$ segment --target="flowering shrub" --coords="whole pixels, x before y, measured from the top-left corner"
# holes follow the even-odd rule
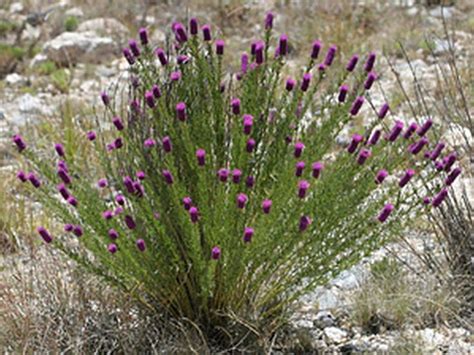
[[[335,143],[335,137],[360,114],[361,107],[370,103],[369,91],[377,79],[374,69],[377,55],[371,52],[363,61],[355,54],[342,68],[337,60],[337,46],[331,45],[324,54],[321,41],[313,42],[307,66],[295,78],[284,75],[289,39],[285,34],[273,39],[273,15],[267,14],[263,39],[252,43],[250,53],[241,54],[239,72],[229,77],[223,71],[223,57],[227,54],[225,41],[215,38],[210,25],[199,27],[196,19],[191,19],[187,28],[181,23],[173,23],[174,42],[171,48],[156,48],[149,42],[146,28],[139,31],[140,43],[132,39],[122,53],[129,63],[130,85],[126,99],[103,92],[104,115],[99,117],[97,130],[84,133],[82,144],[94,147],[90,161],[99,160],[98,167],[81,170],[73,154],[57,143],[47,152],[40,154],[17,134],[12,140],[26,158],[30,172],[18,171],[18,179],[28,185],[54,221],[62,224],[61,229],[37,227],[44,242],[60,249],[90,271],[134,295],[152,308],[169,312],[172,316],[189,318],[209,334],[225,322],[228,314],[264,324],[272,323],[297,298],[357,262],[388,239],[392,231],[428,208],[439,206],[446,197],[450,185],[460,173],[454,153],[445,154],[444,144],[436,141],[431,119],[405,127],[402,121],[389,122],[389,104],[377,108],[366,127],[353,126],[350,141],[343,149]]]

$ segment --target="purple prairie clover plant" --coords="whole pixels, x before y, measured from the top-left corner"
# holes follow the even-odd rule
[[[135,288],[139,300],[153,300],[158,313],[166,309],[171,316],[186,317],[210,337],[220,332],[213,324],[226,325],[229,320],[220,316],[229,312],[250,321],[249,310],[259,310],[267,325],[280,318],[281,311],[324,280],[359,262],[362,257],[377,249],[409,219],[441,206],[462,173],[460,156],[443,141],[442,132],[430,119],[406,127],[397,118],[396,105],[389,109],[390,101],[375,108],[366,90],[373,85],[376,55],[372,51],[360,66],[358,55],[353,55],[344,66],[335,65],[339,55],[334,45],[329,46],[321,61],[321,41],[310,42],[309,64],[302,68],[297,82],[294,78],[297,72],[288,67],[289,42],[287,36],[274,33],[274,16],[262,14],[260,39],[249,41],[251,53],[230,53],[234,47],[213,39],[209,24],[199,27],[199,20],[191,17],[187,27],[177,22],[172,25],[172,37],[156,44],[143,28],[123,51],[133,83],[120,81],[118,89],[101,96],[104,106],[94,122],[107,122],[77,136],[77,145],[84,144],[84,150],[46,144],[44,152],[36,141],[29,142],[19,134],[12,137],[12,145],[21,160],[23,170],[16,172],[18,188],[40,202],[45,215],[65,230],[37,228],[40,240],[64,251],[107,282],[127,292]],[[350,132],[350,142],[342,150],[336,140],[343,129]],[[366,99],[373,110],[361,110]],[[76,247],[67,242],[75,236]],[[411,122],[417,117],[403,117]]]

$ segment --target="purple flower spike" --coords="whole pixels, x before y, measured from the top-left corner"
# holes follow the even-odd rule
[[[237,205],[238,208],[243,209],[248,201],[248,199],[247,195],[243,193],[239,193],[236,199]]]
[[[149,138],[145,140],[144,143],[145,148],[151,148],[155,146],[156,145],[156,141],[154,139],[150,138]]]
[[[370,72],[367,77],[366,81],[364,83],[364,87],[366,90],[370,90],[370,89],[377,78],[377,77],[376,73],[372,72]]]
[[[246,243],[250,243],[252,238],[254,234],[254,229],[250,227],[245,227],[244,230],[243,241]]]
[[[424,147],[424,146],[428,144],[429,141],[428,140],[426,137],[422,137],[418,142],[416,142],[410,150],[411,153],[415,155],[419,153]]]
[[[243,52],[241,56],[241,70],[242,74],[245,74],[247,72],[248,68],[248,60],[249,58],[247,53],[245,52]]]
[[[168,136],[164,136],[166,137],[163,137],[162,142],[163,148],[166,153],[168,153],[172,151],[172,145],[171,140]]]
[[[185,210],[190,210],[190,209],[192,206],[192,200],[188,195],[186,198],[185,196],[182,200]]]
[[[112,122],[118,131],[122,131],[124,128],[124,126],[121,119],[119,118],[121,117],[114,117],[112,120]]]
[[[248,188],[252,188],[255,184],[255,177],[250,175],[250,176],[247,177],[246,181],[246,185]]]
[[[125,199],[123,195],[120,194],[115,197],[115,199],[116,203],[122,206],[125,204]]]
[[[139,57],[140,55],[140,50],[136,41],[132,39],[128,42],[129,46],[130,49],[135,57]]]
[[[133,183],[133,181],[130,176],[126,176],[123,178],[123,182],[128,192],[128,193],[133,194],[135,193],[135,189]]]
[[[128,215],[126,215],[124,219],[126,224],[128,228],[132,230],[136,228],[136,224],[132,216]]]
[[[305,73],[303,76],[302,82],[300,87],[303,92],[306,92],[308,90],[312,76],[311,73]]]
[[[299,225],[299,230],[302,232],[306,230],[310,225],[312,222],[312,220],[307,216],[303,216],[300,218]]]
[[[308,190],[310,186],[309,182],[305,180],[301,180],[298,184],[298,197],[302,199],[303,198],[306,196],[307,190]]]
[[[20,170],[21,171],[18,171],[16,176],[18,180],[19,180],[24,183],[24,182],[28,181],[27,177],[25,172]]]
[[[274,16],[272,12],[268,12],[266,15],[265,20],[265,29],[268,30],[272,29],[273,28],[273,24]]]
[[[240,183],[242,175],[242,171],[238,169],[234,169],[232,172],[232,176],[233,182],[237,184]]]
[[[44,241],[46,243],[51,243],[53,239],[50,233],[43,227],[39,227],[38,226],[37,231]]]
[[[322,45],[320,41],[319,40],[315,40],[312,45],[311,53],[311,57],[313,60],[317,59],[321,49]]]
[[[252,138],[248,139],[248,140],[246,144],[246,151],[249,153],[253,152],[254,149],[256,144],[255,140]]]
[[[129,65],[133,65],[135,63],[135,59],[132,53],[129,49],[130,48],[124,48],[122,52],[125,58],[129,64]]]
[[[118,251],[117,245],[113,243],[112,243],[108,245],[107,249],[109,253],[114,254]]]
[[[65,184],[67,185],[71,183],[71,179],[67,172],[63,168],[59,168],[57,172],[58,175]]]
[[[439,142],[433,150],[430,155],[430,159],[434,161],[435,160],[438,158],[442,151],[445,147],[445,143],[443,142]]]
[[[197,222],[199,218],[199,212],[197,208],[196,207],[192,207],[189,209],[189,213],[191,221],[193,224]]]
[[[165,179],[166,183],[170,185],[173,184],[173,177],[170,171],[168,170],[163,170],[162,173],[163,178]]]
[[[347,150],[350,154],[354,153],[358,146],[361,141],[362,143],[363,138],[362,136],[358,134],[354,134],[352,137],[351,143],[349,145],[347,149]]]
[[[94,131],[91,131],[87,132],[86,136],[89,141],[94,141],[96,138],[96,133]]]
[[[373,68],[375,63],[376,58],[376,54],[375,52],[371,52],[369,55],[364,68],[366,72],[368,72],[372,71]]]
[[[429,120],[425,121],[423,125],[418,129],[417,134],[421,137],[422,137],[426,134],[433,124],[433,120],[431,119],[427,119]]]
[[[57,189],[58,191],[65,200],[67,200],[70,196],[70,194],[66,187],[64,183],[60,183],[62,184],[57,185]]]
[[[352,104],[350,111],[350,114],[354,116],[357,115],[362,106],[364,102],[364,97],[362,96],[360,96],[356,98]]]
[[[324,168],[323,164],[320,162],[314,162],[312,165],[312,174],[313,178],[318,179],[320,176],[321,172]]]
[[[368,143],[371,145],[376,145],[379,139],[381,134],[381,130],[378,129],[374,131],[370,138]]]
[[[453,152],[451,153],[443,159],[444,167],[443,169],[447,172],[449,172],[451,169],[457,158],[457,156],[456,152]]]
[[[305,147],[305,145],[301,142],[297,142],[294,147],[294,157],[296,158],[300,158]]]
[[[221,257],[221,250],[218,246],[214,246],[211,251],[211,258],[214,260],[219,260]]]
[[[357,157],[357,162],[359,165],[363,165],[367,159],[371,156],[371,151],[370,151],[366,149],[362,149],[359,154],[358,159]]]
[[[77,207],[78,203],[77,199],[73,196],[71,195],[67,198],[67,202],[71,205],[75,207]]]
[[[105,107],[109,106],[110,102],[110,99],[106,91],[102,91],[100,97],[101,95],[101,99]]]
[[[69,224],[65,224],[64,227],[64,231],[67,232],[72,232],[74,228],[74,226],[73,225],[68,223]]]
[[[179,102],[176,106],[176,112],[177,118],[181,121],[185,121],[186,119],[186,104],[183,102]]]
[[[144,252],[146,248],[146,245],[144,240],[142,239],[137,239],[136,241],[136,245],[138,249],[140,252]]]
[[[224,54],[224,50],[225,44],[224,40],[220,39],[216,40],[216,54],[221,56],[222,55]]]
[[[155,102],[154,95],[152,91],[146,91],[145,94],[145,100],[149,108],[153,109],[155,106]]]
[[[109,220],[113,218],[113,211],[109,210],[107,210],[102,213],[102,217],[106,220]]]
[[[359,58],[359,56],[357,55],[353,55],[350,59],[348,63],[347,62],[346,70],[350,72],[352,72],[355,68],[358,62]]]
[[[123,143],[122,138],[118,137],[120,138],[116,138],[113,143],[114,148],[117,149],[121,148],[123,145]]]
[[[289,92],[291,92],[295,86],[296,85],[296,81],[294,79],[290,78],[288,78],[286,82],[286,90]]]
[[[418,128],[418,125],[414,122],[408,126],[408,127],[403,136],[405,139],[409,139]]]
[[[441,171],[444,170],[445,164],[441,161],[436,161],[435,164],[435,168],[437,171]]]
[[[329,48],[324,61],[324,65],[328,66],[332,66],[331,65],[334,59],[335,55],[337,51],[337,46],[333,45],[332,44]]]
[[[205,157],[206,153],[204,149],[198,149],[195,154],[198,162],[199,167],[200,166],[204,166],[205,164]]]
[[[203,36],[204,41],[211,41],[212,37],[211,36],[211,26],[208,24],[206,24],[202,26],[202,30]]]
[[[153,95],[155,99],[159,99],[162,95],[161,91],[158,85],[154,84],[152,87],[152,89]]]
[[[182,23],[177,23],[175,24],[174,25],[174,31],[176,35],[177,40],[181,43],[186,42],[188,39],[186,31]]]
[[[58,156],[63,157],[64,157],[65,153],[63,145],[59,143],[58,143],[54,145],[55,149],[55,150],[58,155]]]
[[[445,180],[445,184],[449,186],[452,184],[461,173],[462,171],[460,167],[456,167],[456,168],[452,170],[450,174],[449,174]]]
[[[136,172],[136,176],[140,181],[141,179],[141,181],[145,179],[146,175],[144,171],[138,171]]]
[[[83,231],[81,226],[79,225],[75,225],[73,229],[73,235],[74,233],[77,237],[81,237],[83,235]]]
[[[392,204],[388,203],[389,204],[386,204],[380,213],[378,217],[379,222],[383,223],[384,222],[385,222],[394,209],[394,207]]]
[[[253,116],[246,114],[243,118],[243,130],[244,134],[249,135],[251,132],[253,124]]]
[[[264,199],[262,203],[262,209],[264,214],[269,214],[272,206],[272,201],[269,199]]]
[[[403,188],[411,179],[415,174],[415,171],[411,169],[407,169],[403,177],[399,180],[399,184],[398,184],[400,188]]]
[[[342,85],[339,90],[338,100],[341,104],[342,103],[345,101],[349,88],[347,85]]]
[[[198,34],[198,28],[199,30],[198,22],[196,18],[191,18],[189,22],[189,24],[190,34],[194,36]]]
[[[286,34],[282,34],[280,37],[279,42],[279,55],[284,56],[287,54],[288,46],[288,37]]]
[[[378,113],[378,118],[381,119],[385,118],[389,110],[389,105],[386,103],[384,103],[380,109]]]
[[[144,46],[148,45],[148,33],[146,28],[140,28],[139,31],[139,37],[142,45]]]
[[[326,69],[326,65],[324,63],[320,63],[322,64],[319,64],[318,69],[318,71],[322,74],[324,73]]]
[[[427,196],[425,197],[424,197],[422,201],[424,205],[429,205],[431,202],[431,198]]]
[[[437,207],[441,205],[441,204],[447,196],[448,195],[448,191],[447,188],[443,188],[433,199],[432,201],[432,205],[433,207]]]
[[[305,163],[302,161],[298,162],[297,162],[295,166],[295,176],[300,177],[302,176],[304,168],[305,168]]]
[[[258,42],[255,46],[255,60],[256,64],[260,65],[261,64],[264,62],[264,43],[262,42]]]
[[[28,172],[27,178],[35,188],[39,188],[41,186],[41,182],[37,176],[33,173],[31,171],[29,174]]]
[[[100,179],[99,179],[97,184],[99,188],[103,188],[107,187],[108,183],[107,180],[108,179],[102,178]]]
[[[166,66],[168,62],[168,60],[165,51],[161,48],[157,48],[155,52],[155,53],[159,60],[162,66]]]
[[[232,112],[233,114],[238,115],[240,114],[240,109],[241,103],[240,99],[236,98],[235,98],[231,100],[231,104]]]
[[[404,125],[402,121],[397,120],[394,126],[390,132],[388,138],[387,138],[390,142],[394,142],[398,137],[402,131]]]
[[[112,240],[116,240],[119,236],[118,232],[114,229],[109,229],[108,234],[108,235]]]
[[[223,168],[219,170],[218,173],[219,180],[222,182],[227,182],[229,174],[229,170],[224,168]]]
[[[178,55],[177,59],[177,63],[178,65],[187,64],[185,63],[189,62],[190,58],[188,56],[184,55]]]
[[[381,184],[389,174],[388,175],[388,171],[384,169],[382,169],[378,171],[375,178],[375,183],[377,184]]]

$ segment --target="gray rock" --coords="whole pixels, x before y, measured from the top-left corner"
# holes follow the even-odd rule
[[[32,59],[29,64],[30,68],[34,68],[36,66],[46,62],[47,60],[48,62],[48,56],[43,53],[37,53]]]
[[[441,18],[444,16],[445,19],[449,19],[452,18],[456,11],[454,7],[447,7],[439,6],[429,10],[429,15],[436,18]]]
[[[320,311],[316,316],[314,321],[314,325],[319,328],[322,329],[329,327],[331,327],[335,325],[335,319],[332,314],[328,311]]]
[[[332,344],[340,344],[343,342],[348,339],[348,335],[350,335],[345,330],[335,327],[328,327],[323,330],[324,337],[326,342]]]
[[[71,16],[79,18],[82,18],[84,15],[84,13],[81,8],[77,7],[73,7],[73,8],[67,10],[65,13],[66,16]]]
[[[439,54],[447,53],[449,50],[449,43],[447,40],[441,39],[434,39],[433,44],[434,42],[434,50],[433,50],[436,55],[441,55]]]
[[[24,85],[24,84],[27,80],[26,78],[16,73],[13,73],[6,76],[5,81],[8,85],[13,86],[19,86]]]
[[[98,35],[110,37],[122,44],[125,43],[128,38],[129,34],[128,28],[117,20],[113,18],[96,18],[84,22],[79,25],[76,32],[94,32]]]
[[[43,47],[44,54],[51,60],[61,65],[81,63],[99,63],[110,60],[114,57],[119,54],[118,49],[112,39],[108,37],[100,37],[94,32],[65,32],[55,38],[45,43]]]
[[[8,123],[15,126],[21,126],[25,124],[28,120],[36,118],[38,116],[46,115],[50,115],[53,113],[53,109],[51,105],[42,99],[37,96],[33,96],[30,94],[24,94],[15,99],[12,103],[4,106],[5,112],[5,116]]]
[[[9,9],[10,13],[22,13],[24,11],[24,7],[22,3],[20,2],[15,2],[11,4]]]

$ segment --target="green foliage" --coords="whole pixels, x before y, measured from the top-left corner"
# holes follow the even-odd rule
[[[66,31],[71,32],[76,30],[78,26],[78,19],[74,16],[68,16],[64,21],[64,27]]]
[[[56,65],[53,61],[48,60],[38,65],[36,70],[38,74],[43,75],[50,75],[57,70],[57,66]]]
[[[3,57],[12,57],[16,59],[17,60],[21,60],[24,56],[26,52],[26,50],[20,47],[2,43],[0,43],[0,54],[1,52],[0,58]]]
[[[16,24],[6,21],[0,20],[0,37],[2,37],[9,33],[10,32],[14,31],[16,28]]]
[[[361,147],[352,155],[335,144],[335,137],[355,118],[348,113],[355,97],[369,95],[362,85],[367,75],[361,64],[353,74],[336,62],[321,73],[312,59],[304,69],[313,72],[310,88],[305,92],[297,86],[291,91],[285,90],[285,57],[274,58],[268,47],[275,41],[270,30],[265,33],[266,62],[249,70],[240,80],[230,79],[223,70],[222,57],[216,54],[213,46],[194,37],[182,44],[173,55],[188,55],[189,61],[184,64],[158,65],[151,47],[145,46],[139,59],[130,68],[130,74],[139,84],[116,88],[105,111],[97,113],[99,135],[94,142],[67,133],[65,158],[72,181],[68,188],[78,201],[76,208],[64,203],[55,188],[59,180],[50,142],[36,141],[37,148],[48,143],[48,151],[40,154],[31,148],[25,151],[31,169],[41,174],[42,185],[35,195],[56,223],[71,223],[82,227],[84,235],[78,238],[64,232],[54,233],[53,245],[108,282],[131,293],[150,308],[192,321],[208,338],[224,342],[222,328],[234,323],[246,329],[273,327],[279,324],[287,306],[304,294],[355,263],[388,240],[392,232],[401,228],[406,220],[422,212],[421,197],[434,191],[432,182],[438,175],[431,162],[408,153],[407,146],[417,139],[383,140],[371,147],[372,156],[363,165],[357,162]],[[401,192],[396,179],[377,186],[373,178],[381,167],[398,177],[408,167],[416,168],[417,176]],[[357,132],[367,138],[376,127],[387,133],[392,126],[374,117],[369,125],[360,127]],[[239,169],[243,174],[241,180],[222,182],[216,175],[220,169]],[[380,223],[376,217],[387,202],[392,202],[396,209],[385,223]],[[194,224],[182,201],[188,195],[199,212],[199,219]],[[148,106],[144,98],[155,84],[160,87],[162,96]],[[342,82],[352,88],[345,103],[337,102],[337,93]],[[253,124],[250,135],[243,131],[242,114],[253,115]],[[319,178],[312,178],[311,163],[321,161],[326,165]],[[298,196],[298,184],[304,179],[311,183],[305,198]],[[180,102],[186,103],[186,120],[177,119],[176,106]],[[206,151],[205,166],[198,166],[195,155],[198,148]],[[92,147],[86,157],[67,147],[73,145]],[[230,104],[233,97],[241,100],[241,114],[233,114]],[[307,163],[302,176],[295,176],[295,164],[302,159]],[[236,199],[242,192],[249,198],[245,208],[237,208]],[[306,145],[301,157],[294,157],[295,143],[301,141]],[[110,123],[113,117],[120,117],[125,129],[117,131]],[[244,227],[254,228],[252,242],[243,241]],[[273,201],[270,213],[262,213],[262,202],[265,198]],[[113,202],[117,194],[126,195],[123,210]],[[172,150],[167,153],[162,145],[164,136],[171,138]],[[255,150],[246,152],[247,141],[251,136],[256,142]],[[170,73],[179,70],[183,75],[178,81],[170,81]],[[300,229],[302,216],[313,220],[305,230]],[[128,193],[123,180],[128,176],[135,180]],[[97,187],[98,178],[107,178],[108,187],[101,189]],[[166,170],[172,174],[174,183],[168,184],[162,174]],[[108,235],[111,227],[119,233],[118,239],[111,241]],[[151,137],[158,145],[147,149],[143,143]],[[212,250],[218,246],[221,251],[220,258],[212,258]],[[103,211],[115,211],[112,219],[104,219]],[[245,183],[248,175],[256,178],[253,187]],[[138,171],[146,173],[143,182],[134,177]],[[119,137],[124,145],[118,148],[112,144]],[[131,216],[137,226],[125,222],[125,216]],[[81,159],[90,162],[85,170],[80,163]],[[65,72],[61,72],[60,83],[66,83]],[[116,253],[109,252],[112,243],[118,248]],[[146,250],[137,248],[141,241],[145,242]],[[75,134],[84,126],[77,122]],[[412,190],[414,180],[419,186]]]
[[[66,94],[69,90],[70,82],[70,74],[68,69],[62,68],[54,71],[51,75],[51,80],[56,89]]]

